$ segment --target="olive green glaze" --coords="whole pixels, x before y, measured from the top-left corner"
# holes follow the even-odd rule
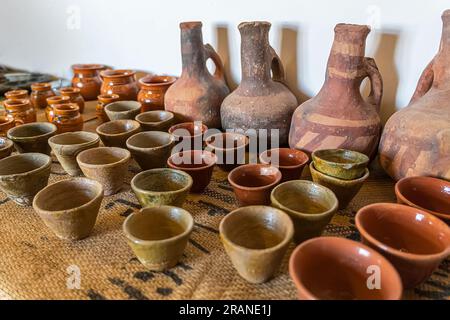
[[[105,105],[104,110],[110,120],[114,121],[115,120],[135,119],[135,118],[140,112],[142,106],[140,102],[134,101],[118,101]]]
[[[165,132],[174,124],[175,120],[174,114],[172,112],[161,110],[153,110],[138,114],[134,119],[139,122],[143,131],[163,131]]]
[[[28,153],[24,154],[14,155],[0,160],[0,189],[13,201],[22,206],[27,206],[31,205],[34,197],[39,191],[47,185],[50,174],[51,164],[51,158],[45,154],[35,153]]]
[[[128,138],[137,133],[141,131],[140,125],[137,121],[133,120],[116,120],[101,124],[96,128],[96,132],[100,137],[103,144],[108,147],[113,147],[126,148],[126,142]]]
[[[182,171],[168,168],[161,168],[157,169],[153,169],[141,172],[134,177],[131,182],[131,186],[138,200],[143,207],[151,207],[165,205],[171,205],[181,207],[185,200],[192,186],[193,181],[190,175]]]
[[[342,149],[327,149],[325,150],[318,150],[312,153],[312,157],[316,169],[324,174],[341,179],[351,180],[361,178],[366,173],[365,170],[370,159],[364,154],[354,151]]]
[[[0,137],[0,159],[10,156],[13,150],[13,142],[10,140],[6,138]]]
[[[316,170],[314,163],[310,163],[310,171],[313,181],[319,184],[328,188],[333,191],[339,201],[339,209],[343,209],[347,207],[351,200],[354,198],[361,188],[364,182],[369,176],[369,170],[365,167],[365,174],[361,177],[356,179],[350,180],[346,180],[333,177],[322,173]]]
[[[47,140],[55,134],[58,128],[55,125],[47,122],[35,122],[31,123],[22,125],[9,129],[7,133],[7,137],[14,142],[15,148],[19,153],[34,152],[50,155],[51,150]]]
[[[294,224],[295,233],[294,236],[294,242],[299,243],[311,238],[316,237],[321,235],[326,226],[330,221],[338,209],[338,200],[332,191],[325,187],[313,182],[305,180],[292,180],[280,184],[272,190],[271,197],[272,206],[283,210],[290,216]]]
[[[123,224],[123,230],[128,240],[128,243],[140,262],[146,267],[151,270],[160,271],[174,267],[180,259],[187,244],[190,235],[193,229],[194,221],[190,213],[181,208],[170,206],[158,206],[160,207],[144,208],[138,213],[133,213],[127,217]]]

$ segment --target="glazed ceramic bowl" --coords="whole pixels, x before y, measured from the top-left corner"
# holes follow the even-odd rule
[[[214,152],[218,158],[217,164],[221,168],[226,171],[230,171],[240,165],[245,164],[245,155],[246,149],[249,143],[248,137],[243,134],[229,132],[225,132],[209,136],[206,141],[207,150],[210,150]]]
[[[174,136],[166,132],[156,131],[139,132],[132,136],[125,142],[133,157],[142,169],[145,170],[165,167],[175,142]]]
[[[217,161],[217,156],[208,151],[196,150],[188,150],[190,151],[185,151],[174,154],[168,158],[167,163],[168,167],[175,169],[181,170],[189,174],[193,180],[191,191],[195,193],[202,193],[210,182],[215,164]]]
[[[312,157],[316,169],[322,173],[338,178],[350,180],[360,178],[365,174],[365,170],[370,159],[364,154],[354,151],[342,149],[326,149],[324,150],[317,150],[312,153]]]
[[[262,283],[270,279],[276,273],[280,266],[293,235],[293,225],[290,217],[280,210],[266,206],[247,206],[235,210],[226,215],[222,220],[219,227],[221,240],[227,253],[230,258],[233,265],[241,277],[252,283]]]
[[[404,204],[424,210],[438,217],[443,220],[448,224],[450,224],[450,182],[441,179],[430,177],[414,176],[416,177],[406,177],[398,181],[395,186],[395,191],[398,203]]]
[[[128,138],[137,133],[141,131],[140,125],[137,121],[133,120],[116,120],[101,124],[96,128],[96,132],[100,137],[103,144],[108,147],[113,147],[126,148],[126,142]]]
[[[134,101],[117,101],[112,103],[108,104],[104,107],[105,112],[110,120],[114,121],[115,120],[125,120],[127,119],[134,120],[136,116],[140,113],[141,107],[141,103]]]
[[[308,155],[302,151],[296,149],[284,148],[276,148],[267,150],[261,153],[259,157],[261,163],[266,164],[270,164],[278,168],[282,174],[282,182],[293,180],[300,179],[304,166],[308,163],[309,159]]]
[[[0,189],[12,200],[18,204],[23,206],[27,206],[31,205],[34,197],[38,192],[47,185],[50,174],[51,164],[51,158],[45,154],[35,153],[28,153],[10,156],[0,160]]]
[[[174,113],[168,111],[160,110],[152,110],[154,111],[149,111],[139,114],[134,119],[139,122],[143,131],[166,131],[172,126],[175,121]]]
[[[362,241],[381,253],[394,265],[400,274],[404,288],[412,288],[427,280],[432,273],[444,259],[450,255],[450,227],[435,216],[419,209],[399,204],[383,203],[376,203],[364,207],[358,211],[355,220],[356,226],[361,234]]]
[[[90,234],[95,224],[96,220],[103,197],[103,189],[100,183],[86,178],[72,178],[68,180],[64,180],[51,184],[39,192],[34,199],[33,204],[34,210],[39,214],[45,225],[55,233],[57,237],[67,240],[76,240],[85,238]]]
[[[80,175],[82,174],[75,157],[82,151],[87,149],[99,147],[100,138],[97,134],[83,131],[78,131],[76,132],[72,132],[64,133],[51,137],[48,142],[57,158],[63,168],[69,175],[74,176]]]
[[[254,205],[266,205],[270,203],[270,194],[272,190],[281,180],[281,174],[278,168],[269,165],[259,164],[248,164],[237,167],[229,173],[228,178],[229,183],[232,185],[234,192],[241,206]]]
[[[336,178],[322,173],[315,169],[315,162],[311,162],[309,167],[310,171],[313,181],[319,184],[328,188],[333,191],[339,201],[339,209],[343,209],[346,208],[353,198],[354,198],[361,188],[363,184],[369,176],[369,170],[365,167],[365,174],[361,177],[356,179],[348,180]]]
[[[360,243],[343,238],[333,237],[318,237],[307,241],[299,245],[292,253],[289,263],[289,273],[297,288],[299,299],[312,300],[400,300],[402,295],[402,283],[398,273],[389,261],[376,251]],[[373,287],[369,288],[368,284],[377,285],[369,281],[369,277],[378,270],[380,278],[379,288]]]
[[[58,128],[54,124],[45,122],[36,122],[18,126],[8,130],[7,135],[8,138],[13,141],[16,149],[19,153],[34,152],[50,155],[51,150],[47,140],[55,134]]]
[[[13,142],[10,140],[6,138],[0,137],[0,160],[6,157],[10,156],[14,148],[13,147]]]
[[[273,206],[286,212],[293,220],[295,232],[294,237],[294,242],[299,243],[311,238],[320,236],[327,225],[338,210],[338,200],[332,191],[325,187],[313,182],[305,180],[292,180],[281,184],[274,188],[270,196],[271,201]]]
[[[128,243],[140,262],[148,269],[156,271],[162,271],[174,267],[181,258],[186,246],[194,225],[194,220],[189,212],[181,208],[170,206],[158,206],[160,207],[144,208],[138,213],[133,213],[126,218],[123,225],[123,230],[128,240]]]
[[[173,134],[177,143],[182,144],[182,150],[201,150],[204,144],[203,141],[204,135],[207,131],[208,127],[200,122],[184,122],[171,126],[168,131],[169,133]]]
[[[124,183],[125,178],[128,171],[128,165],[132,156],[129,151],[125,149],[113,147],[100,147],[82,151],[76,158],[78,164],[84,175],[89,178],[97,181],[102,185],[106,196],[114,194],[120,191]]]
[[[151,207],[165,205],[171,205],[181,207],[185,200],[192,186],[193,181],[190,175],[182,171],[169,168],[160,168],[144,171],[139,173],[131,180],[131,186],[138,200],[142,207]]]

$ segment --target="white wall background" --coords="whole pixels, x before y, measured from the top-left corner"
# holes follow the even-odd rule
[[[25,70],[47,72],[67,78],[71,77],[70,65],[74,63],[102,63],[118,68],[132,68],[151,72],[179,75],[181,67],[179,40],[179,21],[202,20],[204,41],[212,44],[223,58],[232,88],[240,81],[240,38],[237,26],[240,21],[265,20],[272,22],[270,39],[284,63],[290,87],[301,101],[315,94],[322,86],[327,58],[332,42],[334,25],[340,22],[367,24],[373,26],[367,42],[367,56],[374,56],[384,79],[385,89],[382,111],[384,121],[392,112],[408,103],[422,70],[437,51],[441,32],[441,14],[450,4],[447,0],[410,1],[406,0],[199,0],[0,0],[0,63]]]

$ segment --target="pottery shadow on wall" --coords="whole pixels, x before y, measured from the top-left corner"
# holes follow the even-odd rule
[[[229,32],[229,26],[224,24],[220,24],[216,26],[216,32],[217,42],[216,49],[217,47],[217,52],[221,58],[224,66],[224,70],[226,82],[231,91],[235,90],[238,84],[234,80],[232,76],[231,68],[230,55]]]

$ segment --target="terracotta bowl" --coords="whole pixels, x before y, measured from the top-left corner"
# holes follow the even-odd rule
[[[6,138],[0,137],[0,159],[10,156],[13,151],[14,147],[13,146],[13,142],[10,140]]]
[[[154,110],[152,111],[148,111],[140,114],[135,117],[135,120],[139,122],[143,131],[167,131],[173,124],[175,120],[174,114],[172,112],[161,110]]]
[[[395,191],[398,203],[418,208],[428,212],[438,217],[443,220],[448,224],[450,224],[450,182],[438,178],[417,176],[415,177],[406,177],[398,181],[395,186]]]
[[[450,228],[441,220],[422,210],[404,205],[387,203],[377,203],[363,207],[358,212],[355,220],[357,228],[361,234],[363,242],[380,252],[394,265],[400,274],[405,288],[413,288],[426,280],[445,258],[450,255]]]
[[[54,124],[46,122],[36,122],[18,126],[10,129],[7,133],[7,137],[14,142],[15,148],[19,153],[32,152],[43,153],[49,155],[51,151],[50,147],[48,143],[48,139],[56,134],[57,128]]]
[[[294,237],[294,242],[299,243],[311,238],[320,236],[327,225],[338,210],[338,200],[332,191],[325,187],[313,182],[305,180],[292,180],[281,184],[274,188],[270,196],[271,201],[273,206],[286,212],[293,220],[295,232]]]
[[[314,300],[400,300],[402,295],[402,283],[398,273],[389,261],[376,251],[360,243],[343,238],[333,237],[318,237],[307,241],[299,245],[291,255],[289,263],[289,273],[297,288],[299,299]],[[379,288],[375,287],[369,290],[368,279],[373,273],[367,272],[376,266],[380,276]]]
[[[192,150],[196,149],[198,150],[202,149],[204,144],[203,141],[204,135],[207,131],[208,127],[200,122],[184,122],[171,126],[168,131],[169,133],[173,134],[177,143],[182,144],[182,150]]]
[[[226,171],[230,171],[240,165],[245,164],[245,155],[246,149],[249,143],[248,137],[243,134],[230,132],[226,132],[209,136],[206,140],[207,149],[213,151],[217,155],[218,159],[217,163],[219,167]]]
[[[181,207],[185,200],[192,186],[193,181],[190,175],[182,171],[169,168],[160,168],[158,169],[152,169],[138,173],[131,181],[131,186],[138,200],[143,207],[151,207],[165,205],[171,205]]]
[[[174,267],[181,258],[186,246],[194,225],[194,220],[189,212],[181,208],[170,206],[158,206],[160,207],[144,208],[138,213],[133,213],[126,218],[123,225],[123,230],[128,240],[128,243],[140,262],[147,268],[151,270],[160,271]]]
[[[267,206],[249,206],[237,209],[226,215],[222,220],[219,227],[221,240],[227,253],[240,276],[252,283],[262,283],[270,279],[276,273],[280,266],[293,235],[293,225],[291,219],[283,211]]]
[[[190,151],[185,151],[174,154],[167,160],[168,167],[175,169],[181,170],[189,174],[193,180],[191,191],[195,193],[202,193],[210,182],[215,164],[217,161],[217,156],[208,151],[196,150],[188,150]]]
[[[236,168],[231,171],[228,176],[228,181],[232,186],[235,194],[240,203],[241,206],[254,205],[266,205],[270,203],[270,194],[272,190],[281,180],[281,173],[277,168],[269,165],[259,164],[246,164],[248,165],[243,165]]]
[[[59,238],[69,240],[76,240],[85,238],[90,234],[95,224],[96,220],[103,197],[103,189],[100,183],[86,178],[72,178],[68,180],[63,180],[50,185],[39,192],[34,199],[33,203],[33,207],[39,215],[47,227],[51,229]]]
[[[282,174],[282,182],[299,179],[301,176],[304,166],[308,163],[309,159],[308,155],[302,151],[296,149],[284,148],[276,148],[267,150],[261,153],[259,157],[261,163],[266,164],[270,164],[278,168]]]
[[[128,138],[137,133],[141,131],[140,125],[137,121],[133,120],[116,120],[101,124],[96,128],[96,132],[100,137],[103,144],[108,147],[113,147],[126,148],[126,142]]]
[[[114,121],[115,120],[125,120],[127,119],[134,120],[136,116],[140,113],[141,107],[141,103],[136,101],[117,101],[112,103],[108,104],[104,107],[104,110],[110,120]]]
[[[312,157],[316,169],[322,173],[338,178],[350,180],[360,178],[365,174],[365,170],[370,159],[364,154],[354,151],[342,149],[327,149],[325,150],[317,150],[312,153]]]
[[[52,161],[50,157],[44,154],[36,153],[27,153],[10,156],[0,160],[0,189],[12,200],[16,203],[22,206],[27,206],[31,205],[34,197],[39,191],[47,185],[50,174],[51,166]]]

